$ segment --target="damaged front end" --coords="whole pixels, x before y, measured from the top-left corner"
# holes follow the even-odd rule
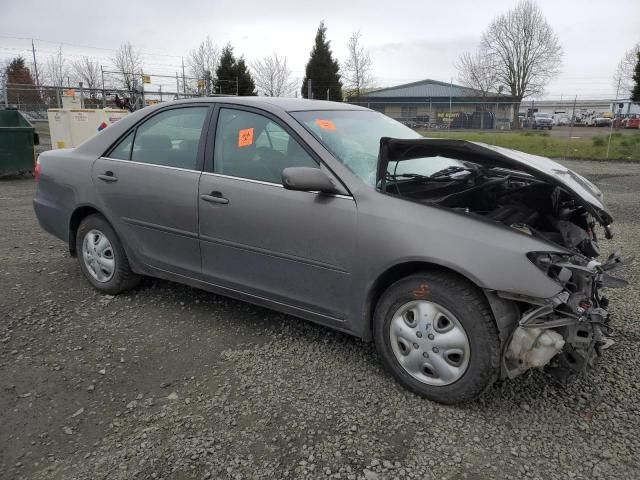
[[[503,374],[512,378],[531,368],[546,367],[549,372],[561,378],[584,372],[611,343],[610,337],[611,329],[607,298],[601,294],[601,288],[621,288],[627,285],[626,281],[612,276],[610,272],[630,262],[615,252],[604,263],[578,255],[561,255],[543,252],[529,253],[530,260],[550,277],[563,286],[563,291],[549,299],[541,300],[516,298],[508,294],[498,294],[503,298],[510,298],[529,306],[523,313],[506,346],[503,358]]]
[[[502,148],[462,141],[433,139],[403,140],[383,138],[381,144],[377,174],[377,186],[383,192],[499,225],[542,240],[550,246],[549,251],[527,253],[529,260],[562,288],[554,297],[545,299],[527,297],[509,292],[491,291],[489,298],[496,313],[495,302],[490,299],[497,297],[516,306],[508,321],[496,316],[503,344],[502,367],[503,376],[512,378],[531,368],[546,368],[560,378],[584,372],[610,343],[609,335],[611,331],[607,298],[600,293],[602,288],[622,288],[628,283],[612,276],[611,271],[629,262],[616,253],[611,255],[603,262],[596,260],[600,253],[596,230],[603,227],[606,238],[612,238],[610,227],[612,218],[602,201],[602,193],[584,177],[549,159]]]

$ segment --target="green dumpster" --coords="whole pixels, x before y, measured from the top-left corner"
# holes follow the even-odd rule
[[[33,126],[19,111],[10,109],[0,110],[0,175],[23,173],[33,171],[35,160],[35,154],[34,145],[38,145],[38,137]]]

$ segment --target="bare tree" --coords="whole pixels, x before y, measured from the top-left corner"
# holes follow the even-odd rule
[[[46,59],[44,71],[44,77],[46,82],[55,87],[62,87],[66,85],[70,87],[69,83],[70,69],[64,55],[62,45],[60,45],[55,54],[51,55]]]
[[[348,57],[342,66],[341,75],[347,91],[347,96],[355,95],[359,97],[363,91],[370,87],[372,82],[371,72],[372,62],[369,53],[361,44],[361,33],[358,31],[352,34],[347,43]]]
[[[119,48],[111,60],[116,70],[121,77],[120,79],[121,85],[126,91],[133,91],[142,73],[143,62],[141,53],[133,47],[129,41],[121,44]]]
[[[563,53],[557,36],[547,21],[538,5],[532,0],[521,0],[513,9],[495,18],[483,34],[480,47],[491,57],[494,63],[499,82],[514,98],[513,125],[518,128],[518,113],[520,104],[523,98],[542,93],[546,84],[559,73]]]
[[[478,48],[474,53],[466,52],[458,59],[456,66],[458,73],[458,80],[464,85],[474,90],[482,99],[481,106],[482,116],[481,114],[480,128],[484,128],[483,122],[484,120],[485,102],[489,93],[498,89],[499,79],[496,68],[495,61],[495,57]]]
[[[204,80],[209,78],[215,71],[218,65],[220,54],[218,47],[213,43],[209,35],[207,36],[197,48],[191,50],[187,58],[187,65],[191,76],[199,80]]]
[[[83,86],[91,90],[90,96],[95,99],[97,89],[99,88],[101,76],[101,72],[100,65],[90,57],[84,56],[80,60],[72,62],[72,67],[74,75],[77,81],[83,83]]]
[[[460,83],[479,92],[482,96],[486,96],[489,92],[494,91],[498,88],[499,80],[495,65],[494,58],[479,48],[475,53],[467,52],[460,56],[456,64],[458,72],[458,79]]]
[[[256,86],[263,95],[273,97],[290,96],[297,88],[298,82],[291,80],[291,72],[288,67],[286,57],[282,58],[275,52],[272,55],[251,63],[252,76]]]
[[[621,94],[626,97],[631,95],[634,84],[633,77],[634,71],[637,61],[637,56],[640,51],[640,43],[638,43],[626,52],[617,67],[613,80],[614,87],[617,89],[619,83],[619,85]]]

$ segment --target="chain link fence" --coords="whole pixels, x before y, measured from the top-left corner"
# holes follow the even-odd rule
[[[350,102],[382,113],[402,123],[427,137],[461,139],[512,148],[534,154],[557,158],[578,158],[640,160],[640,105],[625,100],[580,98],[572,95],[569,100],[526,100],[520,103],[509,101],[484,101],[480,98],[450,99],[427,99],[423,101],[409,101],[377,100]]]
[[[65,85],[38,85],[9,83],[5,74],[1,79],[1,106],[19,109],[35,120],[46,120],[48,108],[62,108],[66,105],[72,104],[74,108],[118,108],[132,111],[154,104],[179,99],[220,95],[238,95],[238,79],[217,79],[209,75],[203,78],[188,77],[183,75],[170,75],[120,72],[101,69],[98,78],[94,78],[89,82],[73,82],[68,78]],[[75,97],[73,102],[63,101],[71,96]]]
[[[502,100],[488,102],[481,99],[429,99],[422,101],[386,101],[375,100],[351,102],[380,112],[402,123],[427,137],[462,139],[492,144],[556,158],[579,158],[640,160],[640,105],[624,100],[582,98],[575,96],[567,100],[529,100],[519,103]],[[235,95],[237,91],[237,79],[202,79],[177,76],[146,75],[140,74],[130,76],[127,89],[121,73],[102,71],[99,84],[90,89],[83,85],[51,86],[17,85],[3,82],[2,105],[19,109],[34,122],[47,123],[47,109],[62,108],[72,93],[75,100],[72,108],[110,108],[134,110],[157,103],[179,99],[218,95]],[[43,124],[40,129],[45,149],[48,128]],[[153,83],[147,83],[149,77],[153,78]]]

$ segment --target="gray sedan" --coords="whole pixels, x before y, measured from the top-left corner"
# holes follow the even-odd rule
[[[33,205],[42,228],[65,241],[88,281],[102,293],[116,294],[135,287],[143,275],[164,278],[282,311],[375,342],[385,368],[404,386],[425,397],[447,404],[475,399],[497,379],[515,376],[531,368],[544,368],[568,377],[593,364],[607,340],[609,321],[603,287],[623,287],[625,282],[610,275],[610,271],[625,261],[616,253],[599,262],[598,228],[610,236],[611,215],[603,204],[601,192],[583,177],[550,160],[505,149],[461,141],[426,139],[382,114],[348,104],[291,99],[233,97],[170,102],[141,110],[109,127],[75,149],[49,151],[40,155],[36,168],[38,186]]]

